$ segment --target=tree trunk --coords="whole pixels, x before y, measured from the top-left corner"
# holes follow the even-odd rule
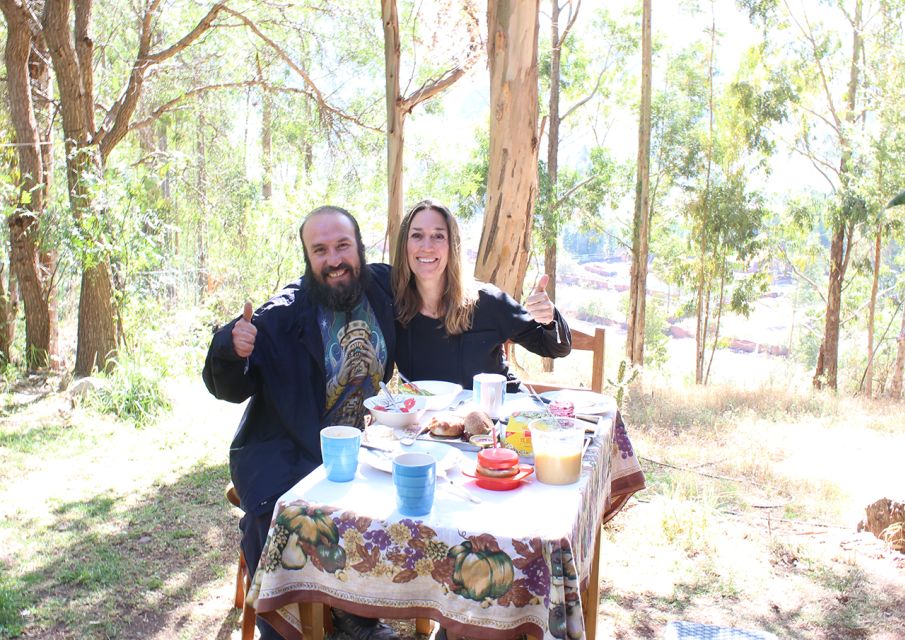
[[[544,257],[545,271],[549,276],[547,291],[551,301],[555,303],[555,282],[557,271],[557,249],[555,239],[554,242],[545,246],[545,255]],[[550,372],[554,371],[554,358],[544,357],[542,360],[542,368],[544,372]]]
[[[548,130],[547,167],[549,190],[546,209],[543,213],[544,271],[549,275],[547,293],[555,304],[556,294],[557,241],[559,229],[556,206],[558,179],[558,151],[560,123],[560,81],[562,44],[560,40],[559,22],[560,12],[559,0],[551,0],[551,39],[550,82]],[[552,358],[543,358],[543,371],[552,372],[554,368]]]
[[[400,50],[398,19],[396,0],[381,0],[384,32],[384,42],[387,124],[387,167],[388,195],[387,206],[388,262],[393,261],[399,229],[401,224],[404,199],[403,189],[404,119],[405,115],[401,107],[401,99],[399,82]]]
[[[45,274],[37,242],[40,221],[43,215],[46,192],[44,156],[41,149],[42,137],[36,121],[30,62],[33,40],[25,11],[18,6],[3,2],[2,8],[7,21],[7,36],[5,55],[10,114],[16,133],[21,194],[18,206],[7,220],[10,236],[10,260],[25,307],[26,331],[25,360],[28,368],[42,368],[47,366],[53,353],[51,336],[57,333],[52,325],[45,289]],[[36,78],[37,84],[41,85],[41,78]]]
[[[44,5],[43,32],[51,56],[59,90],[63,129],[66,141],[67,178],[71,210],[76,221],[86,232],[100,222],[101,212],[96,210],[92,195],[102,177],[100,150],[91,142],[94,131],[94,106],[92,56],[93,44],[89,36],[91,1],[85,0],[76,6],[73,35],[69,33],[70,19],[70,4],[64,0],[51,0]],[[95,366],[104,370],[116,352],[116,343],[109,259],[105,249],[94,245],[93,230],[87,236],[90,244],[82,258],[83,271],[79,307],[78,340],[75,375],[89,376]]]
[[[272,107],[273,99],[271,94],[266,88],[263,90],[262,103],[262,167],[263,171],[262,196],[265,201],[269,201],[272,197],[272,176],[273,170],[272,147],[272,130],[273,122]]]
[[[489,166],[487,192],[487,203],[475,272],[477,279],[495,284],[515,298],[520,299],[529,257],[533,211],[537,193],[538,115],[537,37],[539,0],[515,2],[488,0],[488,52],[491,82],[490,92],[491,110]]]
[[[893,374],[888,393],[889,397],[895,400],[900,399],[902,394],[903,380],[903,371],[905,371],[905,312],[903,312],[900,333],[897,339],[897,354],[893,370]]]
[[[877,231],[875,239],[874,264],[868,324],[868,344],[867,353],[868,361],[865,376],[865,392],[868,398],[873,397],[872,384],[873,380],[874,332],[876,300],[877,296],[880,266],[882,235],[882,225]]]
[[[704,384],[704,365],[709,313],[709,304],[705,304],[705,297],[709,299],[710,291],[707,282],[702,258],[702,263],[699,271],[696,310],[695,381],[696,384]]]
[[[852,229],[847,230],[846,211],[842,210],[834,222],[833,237],[831,246],[830,267],[824,336],[822,350],[822,359],[818,358],[818,364],[813,381],[816,389],[825,384],[835,391],[837,386],[838,353],[843,282],[847,266],[849,249],[846,245],[846,234],[850,245],[853,238]],[[856,118],[857,90],[859,85],[862,44],[861,30],[862,20],[862,0],[856,0],[852,26],[852,51],[846,109],[844,113],[844,119],[847,125],[854,125]],[[849,193],[852,170],[852,154],[851,143],[845,132],[848,127],[840,127],[839,145],[842,150],[840,161],[840,192],[842,196],[842,208],[846,207],[846,197]]]
[[[839,334],[841,307],[842,287],[845,269],[844,265],[845,241],[846,228],[844,223],[840,222],[834,231],[831,244],[830,261],[830,269],[826,310],[824,336],[817,368],[814,379],[814,386],[819,389],[825,385],[832,389],[837,389],[837,373]]]
[[[206,164],[206,148],[204,136],[204,125],[203,110],[199,106],[196,130],[196,191],[199,201],[196,231],[197,289],[197,297],[200,301],[207,293],[207,248],[206,235],[208,207]]]
[[[650,231],[650,204],[649,199],[650,165],[652,50],[651,37],[651,0],[644,0],[643,5],[642,30],[642,73],[636,189],[633,230],[632,261],[630,276],[630,296],[627,326],[626,356],[634,365],[643,366],[644,360],[644,344],[646,301],[646,286]]]
[[[79,302],[78,325],[78,340],[75,371],[78,376],[89,375],[95,368],[102,370],[106,369],[115,355],[115,335],[114,331],[111,277],[107,261],[102,261],[94,265],[83,269]]]
[[[0,364],[4,364],[10,362],[11,350],[14,335],[15,317],[10,297],[7,294],[7,290],[3,282],[3,278],[6,274],[1,262],[0,265]]]

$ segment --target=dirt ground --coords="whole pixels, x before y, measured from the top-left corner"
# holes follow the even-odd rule
[[[905,430],[887,427],[896,420],[833,422],[805,418],[794,424],[743,419],[730,431],[684,443],[681,435],[647,427],[629,431],[650,483],[605,529],[602,550],[598,638],[660,638],[668,621],[676,619],[771,631],[781,638],[905,640],[905,558],[872,537],[855,531],[860,509],[886,489],[901,490]],[[124,491],[131,496],[107,522],[95,527],[127,556],[148,564],[157,575],[149,588],[146,576],[138,575],[107,603],[86,597],[76,582],[51,594],[60,609],[59,622],[28,625],[30,613],[25,611],[25,638],[238,639],[238,613],[232,606],[240,514],[223,500],[228,445],[243,408],[214,400],[197,380],[181,380],[169,388],[174,410],[161,424],[140,431],[121,429],[104,417],[94,417],[52,389],[19,396],[4,410],[4,423],[43,425],[87,418],[98,442],[82,451],[23,463],[17,478],[4,477],[3,518],[21,516],[36,504],[53,503],[62,481],[73,504],[97,505],[97,497]],[[759,476],[764,483],[726,483],[718,477]],[[0,555],[5,564],[15,562],[19,551],[13,542]],[[89,543],[71,549],[91,561]],[[738,452],[754,449],[761,468]],[[401,623],[399,631],[411,637],[413,626]],[[877,409],[889,415],[896,405]],[[31,514],[38,527],[43,516]],[[149,519],[139,515],[152,508]]]

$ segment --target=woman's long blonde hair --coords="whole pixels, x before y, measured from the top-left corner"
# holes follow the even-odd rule
[[[477,299],[476,290],[470,280],[463,276],[461,258],[461,237],[456,219],[446,206],[429,199],[418,203],[408,212],[401,223],[392,266],[392,281],[394,293],[394,302],[397,320],[405,327],[421,311],[423,302],[416,285],[415,278],[409,266],[406,247],[412,220],[416,214],[426,209],[433,209],[444,217],[448,228],[449,255],[446,271],[446,284],[438,311],[448,335],[455,335],[463,333],[471,328],[474,310]]]

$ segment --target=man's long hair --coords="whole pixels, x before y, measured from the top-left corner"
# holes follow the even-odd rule
[[[365,249],[357,220],[346,210],[340,207],[329,205],[325,205],[312,210],[305,218],[299,228],[299,236],[302,242],[305,265],[306,266],[304,276],[307,289],[314,303],[336,311],[351,311],[360,301],[370,280],[370,272],[366,266]],[[346,217],[353,226],[359,261],[359,269],[351,284],[332,287],[326,283],[326,274],[315,274],[312,268],[307,249],[304,243],[303,232],[305,224],[315,215],[341,215]]]
[[[418,203],[408,212],[401,223],[392,266],[392,279],[396,319],[405,327],[421,310],[423,303],[408,261],[406,246],[412,221],[416,214],[427,209],[435,210],[442,215],[446,222],[448,229],[449,254],[446,270],[446,282],[439,310],[447,335],[457,335],[463,333],[471,328],[477,297],[475,288],[471,282],[463,273],[461,258],[461,238],[457,222],[447,207],[429,199]]]

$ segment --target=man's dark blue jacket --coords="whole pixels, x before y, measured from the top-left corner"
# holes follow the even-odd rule
[[[253,323],[257,329],[254,350],[248,359],[237,357],[232,344],[232,329],[238,318],[218,330],[213,337],[202,374],[207,388],[217,398],[238,403],[251,397],[231,445],[230,456],[231,476],[245,512],[258,516],[268,507],[266,503],[282,494],[321,463],[319,435],[326,402],[326,378],[322,338],[317,323],[317,309],[310,299],[303,278],[287,286],[254,314]],[[395,336],[389,266],[382,264],[366,265],[371,273],[366,293],[386,342],[388,360],[383,380],[392,377]]]

